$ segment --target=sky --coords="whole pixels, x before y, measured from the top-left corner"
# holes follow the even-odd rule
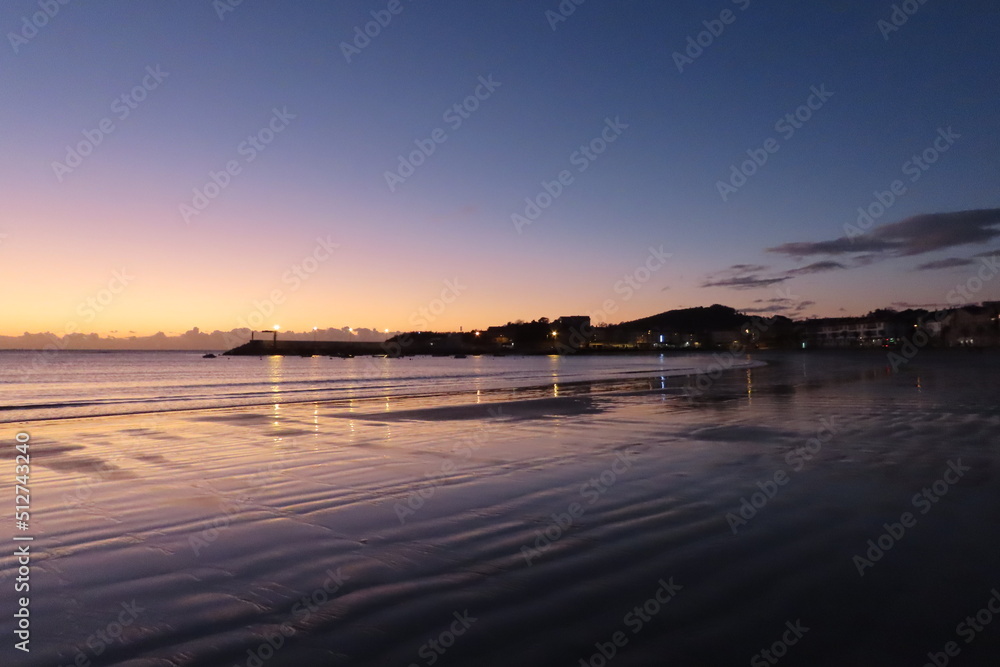
[[[1000,299],[993,254],[1000,248],[1000,8],[987,0],[886,3],[848,0],[822,2],[538,0],[473,3],[454,0],[345,1],[165,0],[159,2],[10,0],[0,6],[0,62],[3,207],[0,216],[0,335],[90,333],[117,336],[273,327],[296,331],[350,327],[378,330],[468,330],[520,319],[589,314],[595,322],[620,322],[676,308],[720,303],[753,312],[797,317],[859,315],[879,307],[954,305],[957,286],[971,302]]]

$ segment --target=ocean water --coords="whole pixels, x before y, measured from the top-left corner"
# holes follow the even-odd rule
[[[283,377],[300,384],[291,403],[238,396],[239,407],[142,411],[84,419],[68,417],[50,385],[52,419],[7,425],[8,441],[21,429],[31,434],[33,495],[32,654],[20,655],[0,645],[2,664],[262,665],[612,665],[996,665],[1000,650],[1000,354],[925,350],[904,364],[882,352],[758,353],[743,367],[716,373],[711,354],[681,357],[484,359],[477,375],[471,359],[376,360],[410,365],[410,380],[387,373],[377,391],[350,396],[347,386],[319,386],[335,359],[283,359]],[[162,386],[196,386],[225,371],[264,392],[269,360],[216,361],[182,357]],[[9,588],[17,570],[14,558],[0,554],[0,587]],[[118,397],[143,405],[123,377]],[[13,620],[0,615],[0,635],[12,638]],[[682,374],[693,367],[713,372],[695,377]],[[434,378],[418,392],[416,377]]]
[[[396,359],[366,356],[344,359],[319,356],[307,358],[290,356],[202,358],[201,352],[70,352],[0,351],[0,422],[261,405],[321,400],[342,402],[373,397],[427,397],[536,388],[587,381],[626,382],[637,378],[684,375],[714,363],[708,355],[587,356],[583,357],[532,356],[410,357]],[[744,356],[730,363],[744,366],[756,364]]]

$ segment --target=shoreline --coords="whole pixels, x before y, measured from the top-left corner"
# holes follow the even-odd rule
[[[700,371],[696,369],[679,369],[663,370],[647,369],[621,372],[623,377],[573,380],[473,390],[435,391],[390,395],[376,395],[347,398],[343,397],[270,400],[227,406],[186,407],[141,410],[90,415],[49,416],[26,420],[0,420],[0,424],[26,427],[47,422],[59,423],[76,420],[95,420],[107,418],[139,418],[156,415],[182,415],[186,413],[222,412],[258,409],[264,407],[313,405],[324,408],[346,409],[343,416],[350,417],[352,408],[389,402],[393,404],[434,403],[415,408],[401,408],[400,411],[415,411],[463,409],[480,406],[491,406],[551,399],[570,399],[578,396],[628,394],[645,392],[665,392],[667,387],[653,388],[653,383],[662,378],[669,378],[675,383],[681,378],[696,376]],[[725,369],[724,373],[737,373],[746,369],[763,367],[765,363],[752,361]],[[10,410],[16,410],[21,406],[12,406]],[[640,389],[644,385],[649,385],[648,389]]]

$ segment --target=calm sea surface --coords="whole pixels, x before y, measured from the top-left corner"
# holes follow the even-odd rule
[[[242,358],[206,360],[184,353],[56,354],[30,374],[33,353],[0,353],[4,417],[9,444],[20,429],[31,433],[32,654],[14,654],[12,604],[0,616],[0,664],[292,667],[319,665],[639,667],[665,665],[996,667],[1000,658],[1000,353],[925,350],[904,364],[883,352],[755,353],[736,370],[713,372],[714,355],[553,358]],[[9,591],[20,567],[10,550],[0,554],[0,586]],[[692,380],[691,369],[713,370]]]
[[[714,363],[710,355],[589,356],[585,357],[531,356],[409,357],[396,359],[366,356],[344,359],[319,356],[308,358],[290,356],[202,358],[201,353],[179,352],[67,352],[1,351],[0,356],[0,422],[225,407],[233,407],[309,401],[343,401],[375,397],[449,396],[462,393],[529,388],[587,381],[625,381],[641,377],[678,376]],[[737,365],[755,365],[743,355]]]

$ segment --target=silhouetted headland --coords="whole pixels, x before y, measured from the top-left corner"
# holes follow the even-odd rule
[[[552,320],[544,317],[530,322],[519,321],[468,332],[407,332],[380,342],[296,341],[273,339],[253,340],[229,351],[226,355],[382,355],[393,357],[416,355],[446,356],[476,354],[598,354],[666,351],[804,349],[917,349],[927,347],[957,347],[976,348],[1000,346],[1000,301],[935,311],[879,309],[861,317],[817,318],[798,321],[779,315],[767,317],[750,315],[722,305],[674,310],[623,323],[592,325],[590,316],[565,316]]]

